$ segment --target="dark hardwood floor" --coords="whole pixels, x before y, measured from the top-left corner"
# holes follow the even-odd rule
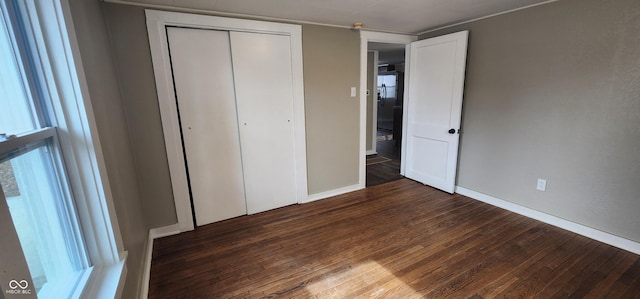
[[[384,157],[390,159],[390,161],[366,166],[366,187],[369,187],[400,179],[404,178],[400,174],[400,165],[401,161],[400,146],[396,144],[396,140],[388,140],[384,141],[378,141],[376,144],[377,155],[367,156],[367,159],[374,157]],[[378,130],[378,135],[384,134],[385,135],[390,134]]]
[[[156,240],[154,245],[149,294],[149,298],[349,298],[364,297],[397,298],[640,298],[640,256],[459,195],[450,195],[406,179],[402,179],[348,194],[307,204],[290,206],[254,215],[240,217],[198,228],[194,231]]]

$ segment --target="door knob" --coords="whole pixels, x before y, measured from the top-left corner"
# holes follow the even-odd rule
[[[450,134],[453,134],[457,131],[455,129],[451,128],[452,129],[448,130],[449,135]]]

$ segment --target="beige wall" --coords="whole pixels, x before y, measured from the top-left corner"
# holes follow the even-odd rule
[[[309,25],[303,25],[303,51],[307,146],[308,174],[309,193],[313,194],[357,184],[359,179],[359,97],[350,98],[350,87],[359,86],[360,42],[359,33],[346,29]]]
[[[144,220],[141,209],[137,181],[126,118],[116,79],[116,73],[106,27],[99,1],[70,0],[71,11],[94,113],[113,197],[115,207],[125,249],[128,253],[127,267],[128,271],[123,298],[136,298],[144,253],[144,244],[147,239],[148,227]]]
[[[640,99],[640,0],[564,0],[479,21],[428,34],[420,38],[468,29],[470,33],[458,178],[457,185],[636,241],[640,241],[640,199]],[[535,191],[537,177],[547,179],[547,192]]]
[[[139,170],[138,177],[140,184],[141,203],[144,208],[145,219],[151,227],[159,227],[173,224],[177,222],[162,127],[146,26],[146,21],[143,8],[113,4],[104,4],[105,12],[111,35],[111,45],[114,50],[115,59],[118,70],[118,76],[131,136],[135,162]]]
[[[309,194],[313,194],[358,183],[358,148],[359,108],[358,98],[350,98],[350,86],[359,86],[359,34],[350,30],[317,26],[303,25],[303,52]],[[125,109],[133,146],[134,157],[139,173],[141,201],[147,222],[152,228],[177,223],[158,104],[143,8],[114,4],[105,4],[105,14],[110,27],[111,37]]]

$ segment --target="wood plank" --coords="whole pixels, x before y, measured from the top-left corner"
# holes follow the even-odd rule
[[[450,195],[406,179],[402,179],[351,193],[307,204],[290,206],[254,215],[240,217],[200,227],[194,231],[155,240],[148,298],[262,298],[267,297],[310,298],[403,297],[410,298],[431,297],[482,298],[505,297],[540,297],[636,298],[640,291],[640,257],[636,255],[507,211],[456,194]]]

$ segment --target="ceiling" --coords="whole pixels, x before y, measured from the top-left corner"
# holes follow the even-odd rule
[[[227,13],[291,20],[340,26],[350,26],[356,22],[364,23],[363,28],[373,30],[415,34],[437,28],[512,10],[554,1],[555,0],[105,0],[103,1],[149,5],[157,5],[161,7],[203,10]]]
[[[405,62],[405,44],[392,44],[388,43],[368,42],[368,50],[377,50],[379,55],[378,60],[378,65],[385,64],[401,64]]]

